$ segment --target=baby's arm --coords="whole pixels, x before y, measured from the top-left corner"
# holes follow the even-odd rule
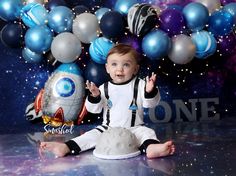
[[[101,95],[100,89],[92,82],[86,81],[86,87],[90,92],[90,93],[87,97],[85,102],[85,106],[88,111],[88,112],[95,113],[100,113],[102,111],[103,107],[103,101]]]
[[[147,76],[146,79],[146,87],[145,91],[148,93],[152,92],[154,87],[155,87],[156,81],[156,74],[154,74],[153,71],[151,77]]]
[[[86,87],[90,92],[93,97],[98,97],[100,95],[100,91],[98,87],[92,82],[89,82],[87,79],[86,83]]]

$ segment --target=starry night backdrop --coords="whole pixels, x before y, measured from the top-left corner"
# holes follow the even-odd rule
[[[138,37],[132,34],[127,28],[127,21],[126,28],[122,35],[115,42],[123,42],[130,43],[135,46],[137,50],[143,54],[142,66],[140,72],[140,76],[144,77],[154,71],[158,76],[157,84],[160,88],[162,100],[171,103],[173,99],[181,99],[185,101],[191,99],[219,97],[219,104],[216,108],[217,113],[220,113],[220,117],[223,118],[236,115],[235,107],[236,103],[236,53],[235,46],[236,40],[234,28],[230,34],[233,41],[226,42],[226,46],[222,45],[220,49],[218,45],[216,52],[212,55],[204,59],[193,58],[191,62],[184,64],[175,64],[166,56],[156,60],[152,60],[145,56],[142,50],[142,37]],[[26,120],[25,115],[25,111],[26,107],[29,103],[33,102],[36,96],[43,87],[48,78],[51,74],[61,63],[52,64],[53,55],[49,51],[43,54],[43,59],[38,63],[29,63],[22,56],[22,50],[25,46],[24,41],[24,36],[27,28],[21,20],[18,20],[22,26],[24,26],[21,37],[14,43],[20,43],[20,47],[12,47],[6,46],[6,42],[0,42],[0,112],[1,132],[7,132],[12,130],[21,131],[33,128],[38,124],[33,124]],[[66,0],[64,1],[54,1],[54,6],[61,2],[71,9],[78,5],[83,5],[87,7],[92,14],[101,7],[107,7],[113,10],[117,0],[104,0],[106,1],[96,0],[91,1],[83,0]],[[139,0],[138,3],[145,3],[157,6],[162,10],[170,7],[181,8],[193,1],[181,0]],[[75,61],[83,72],[85,80],[86,78],[86,72],[90,72],[88,66],[91,61],[89,53],[89,44],[82,44],[82,51],[79,58]],[[100,83],[106,78],[105,73],[100,72],[100,75],[93,79]],[[1,30],[10,22],[0,19]],[[230,1],[223,0],[221,5],[231,2],[236,2],[232,0]],[[1,39],[5,36],[2,30]]]

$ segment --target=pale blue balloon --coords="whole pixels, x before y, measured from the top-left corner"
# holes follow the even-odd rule
[[[41,62],[43,58],[42,54],[39,54],[34,52],[29,49],[30,48],[25,47],[22,51],[22,55],[25,60],[29,63],[37,63]]]
[[[53,31],[57,33],[66,32],[70,32],[72,29],[72,25],[74,16],[72,10],[71,11],[68,7],[62,6],[58,6],[54,8],[49,12],[48,19],[48,25]]]
[[[128,11],[130,8],[131,7],[135,4],[139,3],[138,2],[137,0],[117,0],[115,4],[114,10],[120,12],[122,14],[127,15],[128,13]]]
[[[0,0],[0,18],[5,21],[12,21],[18,19],[20,16],[20,11],[23,6],[23,4],[21,0]]]
[[[95,11],[95,14],[98,20],[99,21],[100,21],[102,17],[106,12],[110,11],[110,9],[108,8],[102,7],[104,8],[99,8],[99,9]]]
[[[155,60],[160,59],[168,54],[169,49],[170,51],[171,45],[171,41],[167,34],[163,31],[158,29],[154,29],[156,30],[153,30],[146,35],[144,37],[142,41],[142,49],[144,53],[149,58],[152,60]]]
[[[208,21],[209,17],[209,13],[207,7],[206,8],[203,4],[195,2],[194,2],[187,4],[183,9],[183,14],[185,18],[187,25],[187,27],[193,31],[199,31],[203,29],[206,25]]]
[[[236,2],[232,2],[232,3],[227,4],[223,7],[223,11],[224,10],[230,13],[234,18],[234,23],[236,26]]]
[[[26,5],[21,9],[21,18],[25,25],[29,27],[33,27],[37,25],[43,25],[47,23],[47,16],[48,14],[46,8],[42,5],[38,3],[30,3]]]
[[[27,48],[28,48],[34,52],[38,53],[42,53],[48,51],[50,48],[52,41],[53,37],[53,33],[51,31],[47,26],[43,25],[41,26],[36,26],[28,29],[25,35],[25,44]]]
[[[192,33],[191,38],[196,47],[196,51],[195,56],[197,58],[204,59],[214,54],[216,50],[217,46],[217,44],[216,40],[213,35],[206,31],[203,30],[198,32]]]
[[[89,51],[89,53],[93,61],[100,64],[105,64],[106,62],[107,55],[109,51],[114,45],[114,43],[108,39],[107,39],[104,37],[100,37],[96,39],[90,44]]]

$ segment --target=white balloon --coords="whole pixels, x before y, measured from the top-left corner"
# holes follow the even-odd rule
[[[172,37],[172,47],[169,53],[168,52],[169,59],[173,62],[177,64],[186,64],[188,63],[194,58],[196,50],[196,47],[189,36],[182,34]]]
[[[90,13],[86,13],[86,12],[76,16],[76,17],[73,22],[72,32],[78,37],[81,42],[86,43],[90,43],[99,36],[100,30],[98,20],[96,16]]]
[[[63,63],[70,63],[74,61],[78,58],[81,53],[81,43],[79,39],[73,34],[69,32],[65,32],[58,34],[53,40],[51,46],[51,51],[53,56],[59,61]]]

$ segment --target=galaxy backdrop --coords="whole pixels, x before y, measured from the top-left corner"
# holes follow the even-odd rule
[[[101,31],[98,37],[104,37],[109,39],[114,43],[128,43],[133,45],[143,56],[140,73],[140,77],[144,77],[152,72],[156,72],[158,76],[157,84],[160,88],[162,100],[171,104],[174,99],[180,99],[187,102],[189,99],[212,98],[216,97],[219,98],[219,103],[216,108],[217,113],[220,113],[221,118],[232,116],[236,114],[236,37],[235,33],[236,13],[236,9],[235,0],[192,0],[130,0],[126,1],[122,0],[51,0],[47,1],[39,0],[24,0],[24,4],[19,0],[1,0],[0,5],[0,23],[1,31],[0,54],[0,118],[2,131],[15,128],[22,129],[31,128],[35,125],[26,120],[25,115],[26,106],[33,101],[39,92],[44,86],[49,77],[60,64],[67,61],[63,60],[55,62],[56,54],[54,50],[58,50],[58,48],[51,48],[51,42],[48,37],[43,44],[39,42],[42,46],[33,45],[30,34],[25,34],[36,25],[27,18],[23,20],[22,9],[27,11],[30,3],[39,4],[46,8],[48,13],[58,6],[66,7],[78,16],[85,12],[92,14],[96,12],[98,17],[98,10],[102,8],[102,15],[107,15],[108,20],[104,18],[100,19],[100,25]],[[108,77],[105,73],[103,61],[98,57],[92,55],[92,51],[90,51],[91,39],[87,38],[81,39],[81,50],[77,58],[69,57],[79,66],[82,71],[84,79],[88,79],[93,81],[98,84],[102,84]],[[131,31],[128,18],[128,9],[137,3],[144,3],[151,6],[155,11],[157,18],[153,27],[144,32]],[[186,6],[191,3],[195,3],[194,9],[198,9],[198,4],[203,5],[209,14],[204,24],[197,24],[191,23],[190,15]],[[58,36],[64,31],[73,32],[76,34],[75,29],[60,28],[60,24],[52,24],[49,26],[55,30],[52,34],[52,39]],[[201,41],[206,44],[198,43],[199,49],[194,42],[193,36],[191,41],[178,37],[181,33],[190,38],[194,32],[196,35],[195,42]],[[160,48],[153,48],[161,51],[155,53],[150,43],[152,39],[156,39],[156,45]],[[199,39],[196,31],[205,31],[202,36],[207,35],[207,44],[203,37]],[[70,46],[64,47],[65,53],[69,52]],[[17,10],[21,12],[21,15],[11,14]],[[119,23],[119,14],[122,18],[122,24]],[[177,43],[178,40],[185,43],[182,45]],[[109,24],[109,16],[112,23],[117,23],[119,24]],[[9,5],[10,9],[5,8],[5,4]],[[170,49],[171,44],[176,51]],[[108,25],[113,25],[111,28],[107,29]],[[178,51],[178,45],[183,49]],[[220,26],[216,22],[214,21],[219,20]],[[93,69],[97,72],[93,75]],[[194,48],[189,49],[191,44]],[[200,7],[198,13],[202,12]],[[171,20],[177,22],[173,24]],[[26,49],[31,47],[31,51]],[[64,16],[69,15],[65,12]],[[111,12],[110,16],[106,14]],[[47,46],[48,44],[48,48],[41,48]],[[167,45],[164,41],[168,41]],[[119,28],[121,24],[122,29]]]

